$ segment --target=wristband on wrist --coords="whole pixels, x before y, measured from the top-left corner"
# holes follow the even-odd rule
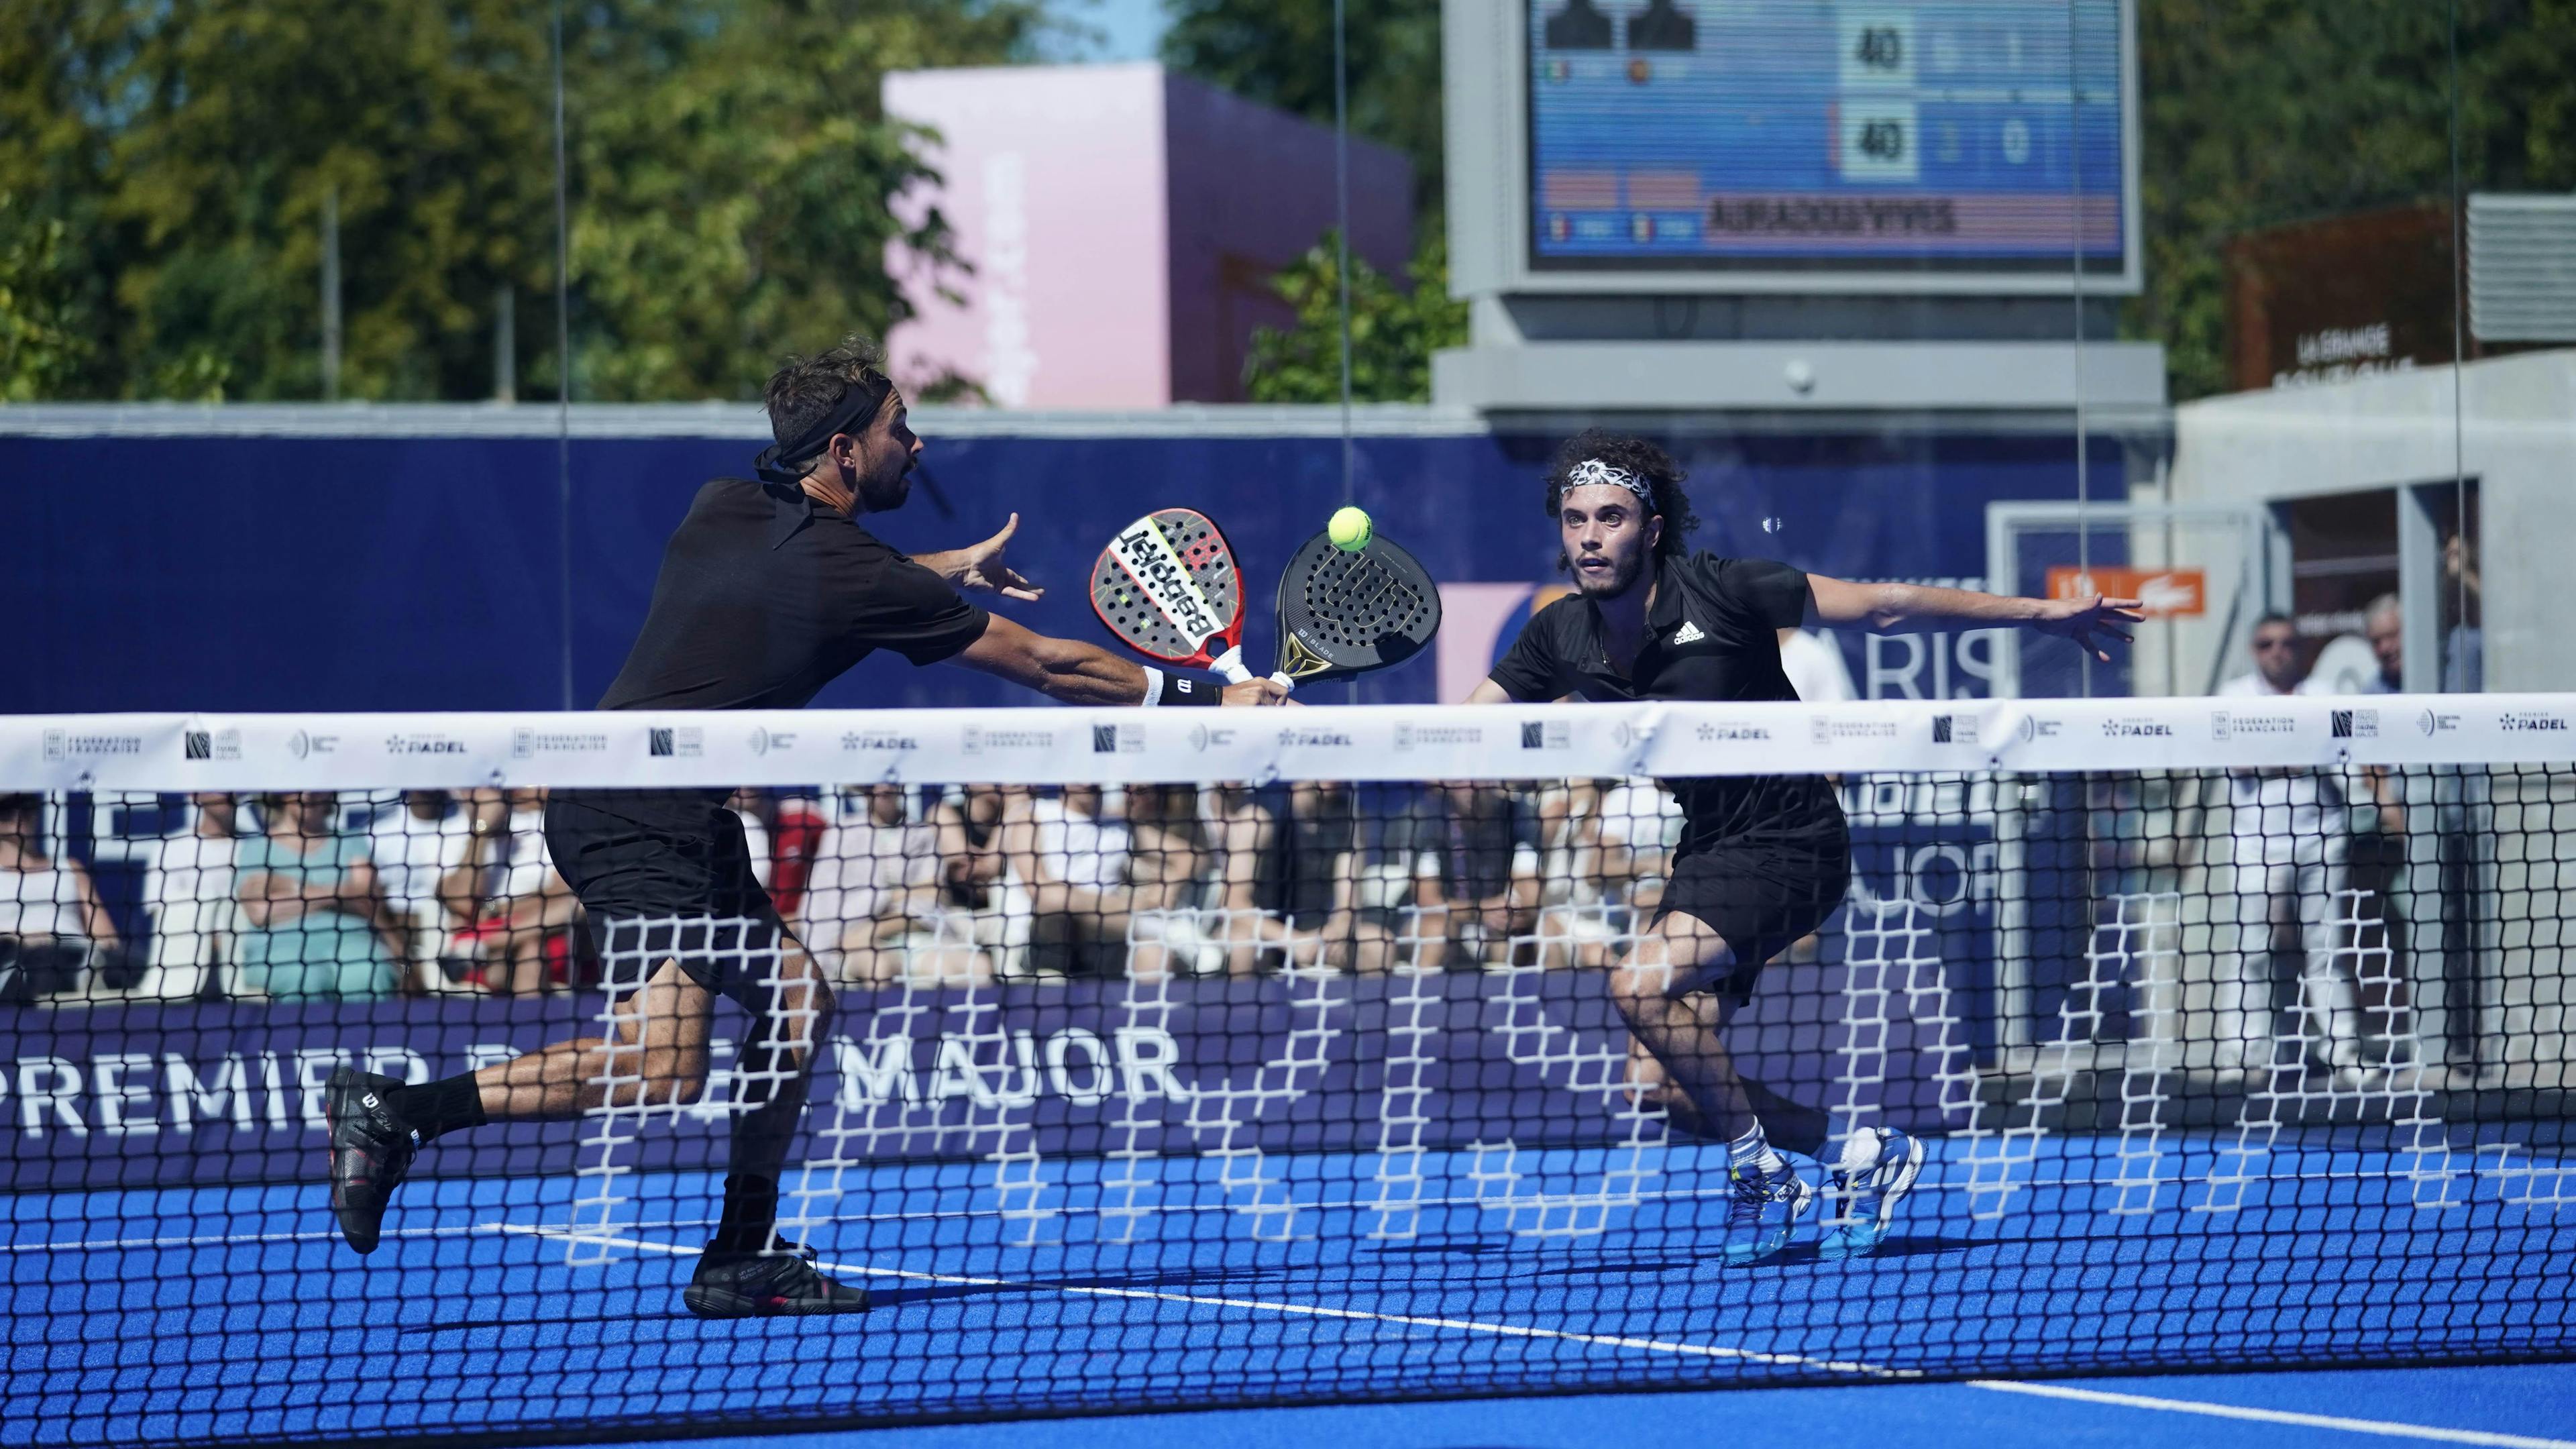
[[[1145,679],[1143,696],[1140,702],[1141,707],[1154,707],[1162,703],[1166,677],[1163,671],[1152,666],[1141,666]]]
[[[1217,706],[1222,703],[1220,687],[1209,678],[1174,674],[1167,679],[1162,694],[1161,703],[1166,706]]]

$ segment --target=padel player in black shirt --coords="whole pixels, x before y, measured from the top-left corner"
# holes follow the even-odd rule
[[[820,1274],[806,1251],[775,1236],[779,1177],[803,1101],[814,1044],[823,1040],[834,1004],[823,977],[756,880],[741,826],[718,789],[557,792],[546,811],[550,858],[579,898],[607,959],[645,962],[650,976],[620,1009],[614,1039],[572,1040],[475,1072],[417,1086],[344,1068],[326,1085],[333,1209],[350,1246],[372,1252],[390,1196],[420,1146],[445,1133],[492,1120],[564,1119],[604,1105],[636,1107],[692,1102],[704,1087],[714,998],[729,995],[750,1013],[735,1072],[739,1100],[719,1226],[683,1297],[700,1317],[864,1311],[866,1294]],[[644,627],[601,709],[795,709],[872,651],[893,650],[919,665],[951,660],[1077,704],[1266,704],[1285,698],[1268,680],[1217,689],[1210,680],[1163,675],[1086,644],[1040,636],[963,599],[960,590],[1033,600],[1039,593],[1002,560],[1017,515],[994,537],[962,551],[910,558],[867,533],[859,517],[901,507],[922,446],[871,345],[856,337],[814,358],[791,360],[768,381],[765,396],[776,445],[758,460],[759,480],[719,479],[703,487],[667,548]]]
[[[1653,444],[1591,430],[1568,442],[1546,476],[1546,503],[1578,591],[1538,612],[1468,703],[1586,700],[1787,701],[1798,698],[1779,661],[1778,631],[1809,624],[1857,624],[1879,629],[1937,621],[2020,624],[2070,638],[2107,660],[2096,638],[2123,638],[2137,602],[2114,599],[2043,601],[1899,584],[1859,585],[1805,573],[1781,562],[1684,553],[1683,536],[1696,525],[1678,467]],[[1814,1155],[1823,1145],[1823,1120],[1739,1078],[1719,1035],[1772,956],[1822,924],[1842,898],[1849,878],[1849,840],[1832,787],[1817,775],[1667,780],[1686,816],[1657,915],[1611,978],[1612,1001],[1653,1065],[1646,1070],[1679,1126],[1726,1141],[1736,1192],[1724,1245],[1729,1263],[1752,1263],[1781,1252],[1814,1198],[1775,1146]],[[1826,1256],[1866,1255],[1884,1241],[1893,1205],[1920,1172],[1922,1145],[1895,1129],[1858,1133],[1833,1171],[1850,1212],[1822,1245]]]

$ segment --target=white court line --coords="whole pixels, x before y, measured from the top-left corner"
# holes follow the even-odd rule
[[[1374,1312],[1300,1303],[1088,1285],[1071,1285],[890,1269],[867,1264],[820,1262],[817,1266],[832,1271],[955,1285],[1017,1288],[1070,1295],[1166,1302],[1318,1318],[1370,1322],[1703,1357],[1733,1359],[1776,1365],[1796,1365],[1883,1379],[1920,1378],[1916,1372],[1854,1362],[1655,1339],[1584,1333],[1516,1324]],[[500,1223],[482,1225],[484,1230],[556,1238],[574,1238],[666,1254],[695,1256],[699,1250],[635,1239],[585,1234],[554,1228]]]
[[[2576,1449],[2576,1441],[2394,1422],[2292,1412],[2011,1381],[1973,1380],[1965,1382],[1970,1388],[2130,1408],[2181,1413],[2247,1421],[2338,1430],[2364,1434],[2511,1449]]]

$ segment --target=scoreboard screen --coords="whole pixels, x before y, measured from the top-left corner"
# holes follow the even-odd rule
[[[1527,0],[1531,270],[2066,274],[2117,279],[2130,275],[2127,38],[2121,0]]]

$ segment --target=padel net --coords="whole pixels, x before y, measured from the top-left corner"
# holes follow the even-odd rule
[[[2576,856],[2563,696],[2388,700],[2094,701],[1163,711],[32,717],[0,721],[0,777],[15,826],[93,868],[111,930],[50,918],[0,964],[12,1363],[0,1403],[8,1443],[505,1441],[1236,1404],[1563,1390],[2529,1358],[2567,1353],[2576,1262],[2562,882]],[[1851,826],[1850,883],[1824,921],[1765,966],[1724,1039],[1800,1194],[1755,1213],[1770,1249],[1742,1254],[1743,1177],[1666,1090],[1606,997],[1654,916],[1690,779],[1824,774]],[[664,954],[682,940],[746,979],[809,950],[837,998],[828,1016],[719,1011],[688,1091],[644,1050],[604,1049],[562,1118],[459,1130],[422,1146],[364,1257],[334,1221],[324,1161],[329,1085],[344,1072],[416,1086],[579,1037],[619,1042]],[[583,921],[534,823],[550,790],[724,788],[788,937],[708,921]],[[870,1297],[870,1312],[746,1322],[696,1318],[679,1295],[724,1206],[727,1135],[778,1088],[740,1040],[806,1047],[814,1072],[778,1188],[777,1233]],[[277,909],[286,875],[321,922]]]

